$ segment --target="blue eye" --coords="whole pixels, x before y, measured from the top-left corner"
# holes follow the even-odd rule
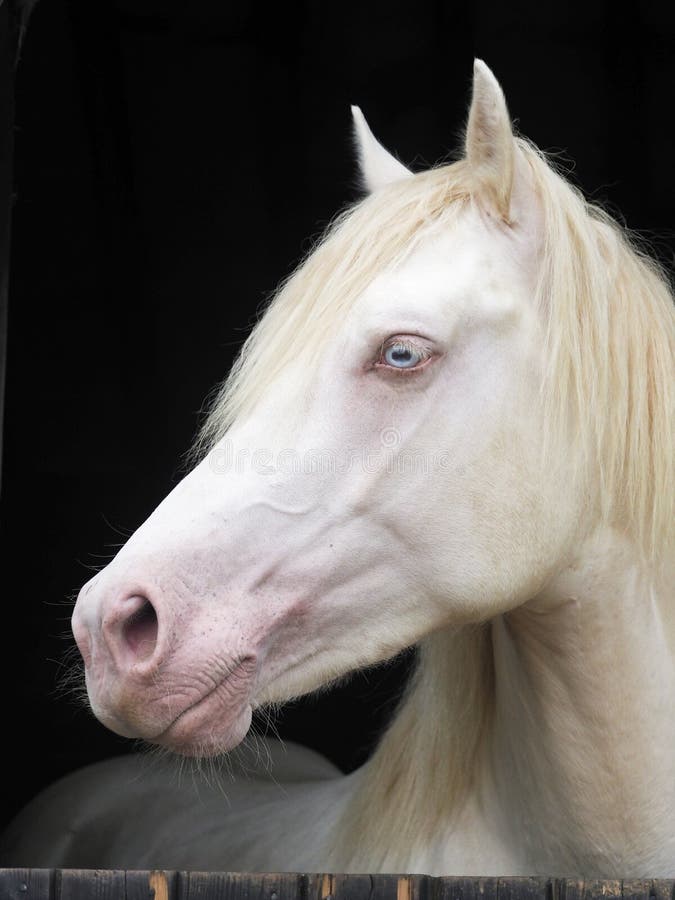
[[[412,368],[416,366],[428,356],[423,350],[403,341],[398,341],[391,344],[383,350],[382,359],[389,366],[400,369]]]
[[[416,364],[419,360],[414,352],[408,346],[401,344],[395,344],[385,349],[384,360],[390,365],[400,368],[407,368]]]

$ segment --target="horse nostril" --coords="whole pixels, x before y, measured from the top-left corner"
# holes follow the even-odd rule
[[[139,606],[122,625],[122,639],[137,659],[148,659],[153,653],[156,646],[158,631],[158,621],[156,612],[153,606],[147,598],[138,597]]]

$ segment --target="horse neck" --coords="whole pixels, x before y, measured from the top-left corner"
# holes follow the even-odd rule
[[[493,677],[490,626],[486,625],[437,632],[421,643],[417,667],[396,715],[369,762],[354,775],[353,793],[334,840],[333,862],[344,871],[389,871],[430,870],[429,849],[462,807],[471,788],[491,714]]]
[[[409,870],[443,873],[458,865],[465,874],[493,871],[497,867],[506,874],[583,874],[597,877],[647,871],[665,876],[675,856],[675,611],[672,562],[657,576],[639,563],[629,544],[612,534],[597,533],[545,591],[523,606],[485,626],[438,632],[421,644],[419,666],[396,716],[369,763],[352,776],[352,794],[333,841],[332,863],[343,871]]]
[[[490,755],[491,785],[505,831],[518,837],[526,864],[556,875],[563,864],[567,871],[585,875],[662,874],[671,870],[675,847],[675,688],[672,554],[657,574],[642,563],[629,542],[609,531],[601,531],[584,544],[575,559],[540,596],[492,624],[496,691]]]

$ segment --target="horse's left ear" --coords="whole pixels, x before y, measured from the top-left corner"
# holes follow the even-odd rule
[[[466,134],[465,153],[474,175],[478,192],[498,216],[506,221],[510,221],[510,209],[514,178],[516,147],[507,106],[501,87],[492,72],[482,60],[476,59],[474,63],[473,90]]]
[[[379,188],[402,179],[411,177],[413,173],[383,147],[374,136],[358,106],[351,106],[355,137],[363,184],[364,188],[369,192],[375,191]]]

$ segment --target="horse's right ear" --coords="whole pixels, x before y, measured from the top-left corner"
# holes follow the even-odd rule
[[[374,136],[358,106],[351,106],[354,126],[354,133],[361,172],[363,186],[368,192],[372,192],[386,185],[412,176],[414,174],[400,162],[381,145]]]

